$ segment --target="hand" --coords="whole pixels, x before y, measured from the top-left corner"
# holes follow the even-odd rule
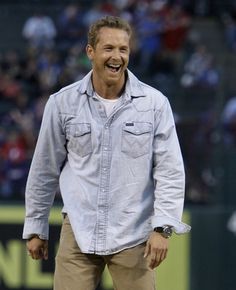
[[[41,240],[41,239],[37,237],[34,237],[28,241],[27,242],[26,244],[28,253],[33,259],[42,259],[47,260],[48,258],[48,241],[46,240]]]
[[[149,261],[149,265],[148,265],[150,269],[153,269],[161,264],[162,261],[166,258],[168,250],[169,245],[169,241],[168,239],[163,237],[160,233],[154,232],[152,232],[146,244],[146,246],[144,256],[146,259],[147,257]]]

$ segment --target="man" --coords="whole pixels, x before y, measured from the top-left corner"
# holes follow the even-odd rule
[[[139,81],[127,68],[129,59],[131,30],[129,24],[117,17],[108,16],[99,20],[91,26],[88,35],[87,55],[92,64],[92,71],[80,81],[64,88],[50,97],[46,106],[39,136],[27,183],[26,194],[26,215],[23,238],[27,240],[27,249],[33,259],[48,259],[48,215],[59,183],[64,205],[63,210],[64,216],[54,278],[54,290],[95,290],[106,264],[113,279],[114,288],[118,290],[155,290],[155,269],[166,257],[168,249],[168,239],[173,231],[180,234],[190,231],[189,226],[181,222],[184,196],[184,169],[172,114],[167,98],[155,89]]]

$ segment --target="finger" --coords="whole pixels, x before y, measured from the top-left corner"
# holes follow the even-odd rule
[[[33,252],[31,252],[30,255],[32,259],[36,259],[36,254]]]
[[[162,251],[161,256],[161,261],[165,260],[167,256],[168,250],[166,249]]]
[[[146,245],[144,253],[144,258],[145,258],[149,255],[150,251],[150,245],[148,241],[146,244]]]
[[[152,268],[153,269],[161,264],[161,262],[165,259],[166,255],[166,250],[162,250],[160,249],[156,251],[155,262],[153,259],[153,262],[151,266]]]
[[[32,258],[33,253],[32,252],[32,251],[28,249],[27,251],[27,255]]]
[[[33,259],[37,260],[38,258],[38,253],[37,253],[34,251],[32,251],[31,254],[32,259]]]
[[[47,260],[48,258],[48,247],[45,245],[41,247],[39,251],[39,255],[41,259],[43,259]]]
[[[167,250],[163,250],[160,255],[160,257],[161,258],[157,259],[157,263],[156,263],[155,267],[157,267],[166,259],[167,255]]]
[[[151,254],[150,258],[149,267],[150,269],[154,269],[157,262],[157,256],[154,252],[153,254]]]
[[[46,261],[48,258],[48,248],[46,245],[43,250],[43,257]]]
[[[150,255],[149,266],[152,270],[153,269],[157,261],[158,257],[158,252],[155,248],[155,251],[152,247],[150,250]]]
[[[43,249],[41,248],[34,251],[31,251],[31,257],[36,260],[44,258],[43,257]]]
[[[39,256],[42,260],[44,256],[44,251],[43,247],[41,247],[38,252],[38,258]]]

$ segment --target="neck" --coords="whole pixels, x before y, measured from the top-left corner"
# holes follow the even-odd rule
[[[106,87],[101,89],[99,88],[94,87],[95,90],[97,94],[106,99],[115,99],[119,98],[122,93],[123,89],[120,89],[118,90],[112,86],[110,87]]]
[[[98,80],[94,74],[92,77],[92,81],[95,92],[100,96],[106,99],[116,99],[120,97],[123,92],[125,84],[125,75],[122,80],[118,83],[113,84],[105,83],[100,79]]]

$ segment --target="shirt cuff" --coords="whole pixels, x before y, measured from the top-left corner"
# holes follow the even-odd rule
[[[177,234],[183,234],[187,233],[191,230],[191,226],[188,225],[182,222],[171,217],[165,216],[154,216],[152,219],[152,226],[153,228],[157,227],[161,227],[165,225],[169,225],[169,226],[173,227],[173,231]]]
[[[49,236],[49,228],[48,219],[40,219],[26,218],[25,221],[23,231],[23,236],[22,234],[23,239],[28,239],[34,234],[38,235],[40,239],[48,240]]]

